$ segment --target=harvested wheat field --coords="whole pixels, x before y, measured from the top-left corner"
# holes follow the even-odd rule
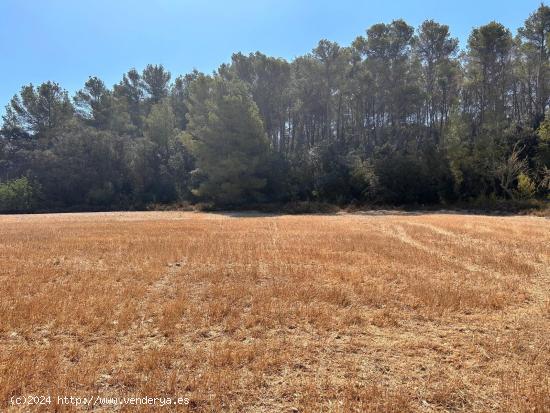
[[[441,214],[369,214],[285,216],[167,212],[11,216],[0,216],[0,411],[151,411],[151,405],[110,404],[105,398],[188,398],[188,404],[157,406],[158,411],[299,412],[550,412],[550,220],[532,217],[496,217]],[[51,396],[51,404],[20,404],[28,395]],[[62,404],[57,397],[93,398],[91,405]]]

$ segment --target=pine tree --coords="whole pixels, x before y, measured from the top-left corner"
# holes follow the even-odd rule
[[[199,177],[199,183],[193,192],[196,196],[220,205],[236,205],[241,203],[258,201],[261,197],[261,191],[266,185],[264,170],[269,149],[268,140],[257,107],[244,83],[238,80],[227,80],[218,76],[214,77],[200,76],[190,86],[188,125],[184,140],[196,159],[197,169],[194,174]]]

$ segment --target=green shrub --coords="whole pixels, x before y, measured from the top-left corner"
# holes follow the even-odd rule
[[[534,183],[529,176],[521,172],[518,177],[518,182],[517,187],[520,197],[526,199],[534,197],[536,191],[536,187]]]
[[[26,176],[15,180],[8,181],[4,183],[0,183],[0,212],[23,212],[30,211],[34,207],[35,195],[35,191]]]

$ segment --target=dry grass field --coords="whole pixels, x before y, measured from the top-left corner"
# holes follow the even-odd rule
[[[496,217],[441,214],[368,214],[289,216],[154,212],[0,216],[0,411],[151,411],[151,406],[65,405],[11,405],[11,397],[30,395],[114,397],[188,397],[189,405],[167,406],[157,411],[249,412],[550,412],[550,219],[531,217]]]

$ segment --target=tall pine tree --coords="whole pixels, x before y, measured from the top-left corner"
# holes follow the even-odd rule
[[[266,184],[264,169],[269,151],[269,143],[256,105],[252,99],[249,91],[242,81],[224,79],[220,77],[199,76],[190,86],[188,125],[184,140],[196,159],[197,170],[195,174],[199,183],[193,192],[196,196],[220,205],[235,205],[248,202],[258,201],[262,198],[261,193]]]

